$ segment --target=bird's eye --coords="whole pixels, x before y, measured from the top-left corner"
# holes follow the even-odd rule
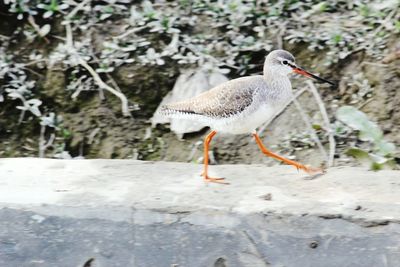
[[[285,60],[281,62],[285,65],[288,65],[288,61]]]

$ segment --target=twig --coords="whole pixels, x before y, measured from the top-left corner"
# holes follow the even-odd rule
[[[376,36],[381,30],[393,17],[397,12],[398,7],[397,9],[397,7],[395,8],[388,14],[383,22],[381,22],[379,26],[372,32],[372,36]]]
[[[117,91],[121,92],[121,90],[120,88],[114,79],[109,73],[105,73],[105,74],[113,87],[116,88]],[[100,62],[100,61],[97,56],[93,53],[91,53],[94,60],[98,65]],[[103,90],[100,90],[100,98],[102,99],[106,98],[104,96]]]
[[[357,110],[358,108],[359,110],[363,108],[363,107],[375,99],[371,98],[373,97],[370,98],[363,103],[362,102],[359,106],[358,104]]]
[[[36,64],[41,62],[45,62],[48,60],[44,59],[38,59],[40,60],[35,60],[24,64],[24,66],[28,66]]]
[[[334,138],[334,134],[332,128],[326,109],[324,104],[314,84],[311,80],[307,80],[306,82],[308,85],[314,97],[315,98],[323,118],[327,132],[328,132],[329,142],[329,150],[328,167],[330,167],[334,165],[334,159],[336,143]]]
[[[77,88],[79,89],[74,89],[76,90],[72,93],[71,98],[75,100],[83,90],[83,88]]]
[[[148,27],[147,24],[146,26],[138,27],[139,28],[134,28],[120,35],[112,37],[115,39],[122,39],[129,35],[140,31]]]
[[[66,17],[67,20],[69,21],[75,16],[78,11],[82,9],[85,5],[91,1],[92,0],[85,0],[83,1],[76,6]]]
[[[34,29],[39,35],[39,36],[43,38],[48,45],[51,42],[44,36],[46,35],[43,35],[40,28],[36,23],[34,17],[31,15],[28,16],[28,21]]]
[[[104,89],[110,92],[119,98],[120,98],[122,111],[123,115],[127,117],[131,116],[129,110],[128,101],[125,95],[118,91],[113,88],[105,83],[94,69],[81,57],[74,46],[73,39],[72,30],[69,19],[67,20],[65,25],[66,29],[66,44],[71,54],[75,56],[79,64],[83,67],[90,73],[94,80],[100,88]],[[80,4],[72,11],[68,17],[74,12],[78,12],[78,8],[80,5],[81,9],[84,5]],[[87,2],[89,1],[85,1],[85,3]]]
[[[98,127],[96,128],[90,133],[88,137],[88,142],[87,142],[90,146],[93,143],[94,139],[97,134],[97,133],[102,129]]]
[[[320,140],[316,134],[312,126],[312,124],[310,118],[306,113],[297,99],[293,99],[295,100],[293,101],[302,119],[306,125],[306,126],[311,137],[317,145],[321,153],[327,162],[329,161],[328,155]]]
[[[23,66],[23,70],[24,69],[37,76],[41,78],[42,78],[45,76],[35,71],[30,68],[26,67],[28,65],[24,65],[26,66]]]
[[[129,111],[128,102],[128,101],[125,95],[108,85],[103,81],[95,70],[84,60],[80,57],[78,57],[78,61],[80,65],[84,67],[92,76],[95,81],[98,85],[100,87],[110,92],[121,99],[121,106],[123,115],[128,117],[131,116]]]
[[[50,34],[51,37],[58,40],[66,42],[64,41],[66,41],[65,37],[57,36],[59,35]]]
[[[370,65],[378,67],[387,67],[390,65],[386,64],[379,63],[373,62],[363,61],[360,66],[361,67],[363,67],[365,65]]]
[[[277,43],[278,49],[283,49],[283,37],[285,33],[286,29],[286,26],[287,22],[286,22],[282,24],[279,28],[277,35]]]
[[[46,127],[47,126],[43,125],[41,127],[39,139],[39,156],[40,158],[44,158],[46,149],[52,145],[55,139],[55,135],[53,132],[50,136],[49,140],[46,143],[45,138],[45,133]]]
[[[192,46],[188,45],[183,42],[181,42],[180,40],[179,45],[189,50],[195,54],[195,55],[202,56],[205,58],[210,60],[218,65],[221,61],[217,59],[213,56],[209,54],[205,54],[199,51]],[[221,64],[237,70],[239,70],[239,67],[229,64],[225,62],[222,62]]]
[[[24,109],[22,109],[19,117],[18,124],[21,124],[23,122],[25,115],[28,105],[27,106],[25,97],[20,94],[19,94],[15,96],[21,100],[24,107]]]
[[[18,124],[21,124],[23,121],[25,116],[26,110],[21,110],[20,116],[19,117]]]
[[[70,52],[72,53],[78,54],[74,46],[73,39],[72,28],[69,22],[70,21],[68,21],[65,26],[66,28],[66,46],[73,51]]]

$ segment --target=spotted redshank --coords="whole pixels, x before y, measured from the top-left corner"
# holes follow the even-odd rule
[[[277,111],[281,109],[292,97],[292,87],[288,75],[293,72],[311,78],[334,85],[333,83],[317,76],[297,66],[294,58],[292,54],[284,50],[274,50],[268,54],[265,60],[263,71],[263,75],[241,77],[221,84],[193,98],[180,102],[164,105],[161,110],[161,113],[168,117],[186,119],[203,122],[210,127],[211,131],[204,140],[204,170],[202,175],[205,181],[226,184],[223,178],[217,178],[209,177],[208,172],[209,156],[208,152],[210,142],[217,132],[233,134],[244,134],[248,133],[253,135],[258,146],[265,155],[276,159],[311,174],[322,172],[322,169],[306,166],[295,161],[287,159],[268,150],[263,144],[255,129],[273,117]]]

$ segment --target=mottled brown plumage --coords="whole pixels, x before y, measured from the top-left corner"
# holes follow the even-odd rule
[[[255,86],[251,86],[255,77],[247,77],[229,81],[218,86],[193,98],[175,103],[169,104],[162,107],[162,112],[166,114],[171,113],[176,113],[200,115],[213,118],[227,118],[241,112],[251,105],[256,88]]]

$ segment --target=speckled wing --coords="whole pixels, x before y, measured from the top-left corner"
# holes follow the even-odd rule
[[[249,107],[252,103],[257,90],[263,84],[262,76],[253,76],[249,77],[245,77],[232,80],[224,83],[216,87],[193,98],[183,101],[166,105],[163,107],[161,112],[167,115],[182,115],[187,114],[200,115],[212,118],[227,118],[237,114]]]

